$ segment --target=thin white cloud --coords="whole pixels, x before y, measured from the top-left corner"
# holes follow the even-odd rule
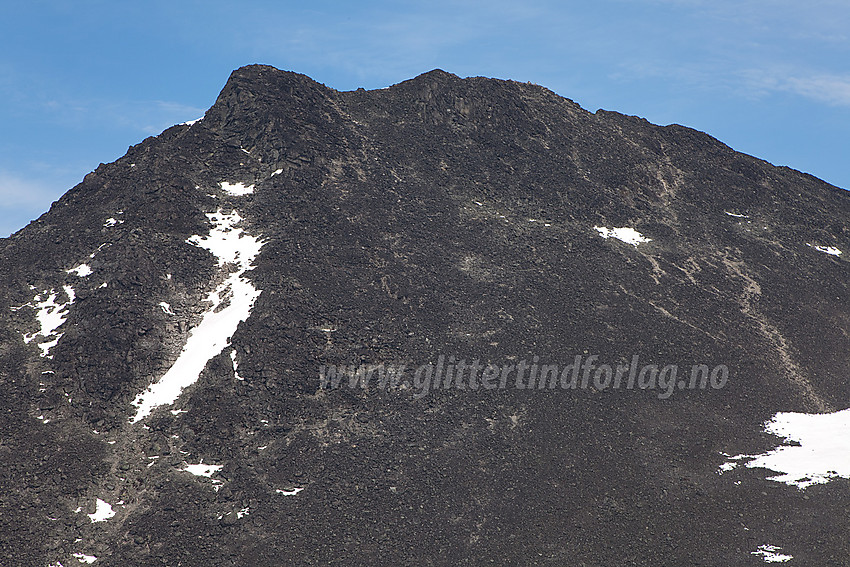
[[[8,171],[0,170],[0,237],[5,237],[25,226],[30,221],[38,217],[49,208],[51,202],[59,198],[66,188],[58,188],[39,180],[28,179]]]
[[[204,113],[206,109],[171,101],[154,100],[150,101],[142,101],[124,100],[120,101],[91,99],[87,100],[59,99],[57,98],[42,102],[42,107],[56,122],[65,125],[88,128],[95,124],[99,128],[110,128],[129,129],[149,135],[158,134],[169,127],[198,117]]]
[[[841,76],[833,75],[814,75],[806,77],[789,77],[780,83],[779,89],[790,91],[808,98],[825,102],[829,104],[845,106],[850,106],[850,75]]]
[[[139,103],[136,106],[141,118],[146,118],[147,120],[136,120],[136,124],[145,124],[139,128],[147,134],[156,135],[171,126],[191,120],[203,115],[206,109],[170,101],[152,101]],[[132,118],[132,114],[128,114],[128,118]]]
[[[46,199],[56,200],[68,188],[55,188],[44,182],[25,178],[11,172],[0,170],[0,205],[3,209],[26,208],[43,205]]]
[[[784,66],[772,69],[751,69],[738,72],[742,82],[742,89],[753,98],[760,98],[779,92],[791,93],[811,100],[836,106],[850,106],[850,73],[845,75],[813,72],[799,67]]]

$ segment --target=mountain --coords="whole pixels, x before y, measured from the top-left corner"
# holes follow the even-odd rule
[[[592,113],[538,85],[430,72],[383,90],[339,92],[298,74],[255,64],[235,71],[206,116],[142,141],[116,162],[101,165],[35,221],[0,244],[0,561],[4,566],[433,565],[753,565],[784,561],[791,565],[850,566],[850,418],[850,263],[850,193],[797,171],[741,154],[702,132],[607,111]]]

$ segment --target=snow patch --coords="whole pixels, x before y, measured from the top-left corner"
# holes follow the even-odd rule
[[[231,351],[231,358],[234,371],[234,375],[236,379],[240,381],[244,381],[244,378],[239,375],[238,371],[237,354],[235,349]]]
[[[260,293],[243,275],[250,269],[264,242],[252,236],[243,233],[242,229],[234,227],[242,220],[235,210],[228,214],[219,211],[207,214],[214,226],[207,237],[196,236],[190,237],[187,242],[206,249],[216,255],[220,267],[230,264],[237,268],[206,298],[211,307],[205,312],[199,325],[193,329],[179,357],[162,378],[137,396],[133,403],[138,409],[131,421],[135,423],[148,416],[157,406],[173,404],[185,388],[195,383],[209,360],[223,351],[230,343],[230,339],[240,323],[248,318],[255,302]]]
[[[236,210],[226,214],[220,209],[217,213],[208,213],[207,216],[214,225],[207,237],[195,236],[189,238],[187,242],[206,249],[210,251],[218,257],[220,267],[228,263],[235,263],[242,272],[249,269],[251,263],[265,243],[248,235],[242,235],[243,230],[234,227],[243,220]]]
[[[271,175],[270,177],[273,177],[282,173],[283,171],[283,169],[276,169]]]
[[[806,244],[810,247],[812,247],[816,250],[830,255],[836,256],[836,257],[841,255],[842,251],[836,247],[830,246],[825,246]]]
[[[850,408],[837,412],[825,414],[810,414],[787,412],[778,413],[764,426],[766,431],[799,445],[782,445],[762,455],[740,455],[727,458],[731,461],[720,466],[722,471],[730,470],[742,462],[749,468],[764,468],[781,473],[768,479],[805,489],[812,485],[826,483],[836,478],[850,478]]]
[[[169,303],[163,301],[158,304],[158,306],[162,309],[164,313],[171,315],[175,315]]]
[[[749,215],[739,214],[733,213],[728,211],[724,211],[725,214],[736,218],[740,218],[749,219]]]
[[[593,227],[603,238],[607,239],[612,237],[632,245],[636,247],[640,244],[652,241],[651,239],[645,237],[640,233],[632,228],[626,227],[609,229],[605,227],[595,226]]]
[[[204,464],[202,461],[198,464],[185,464],[184,468],[180,470],[187,472],[196,476],[200,476],[210,478],[222,469],[224,465],[214,465]]]
[[[202,117],[192,120],[179,124],[180,125],[191,126],[197,123],[203,119],[203,117]]]
[[[105,247],[110,245],[109,243],[105,243],[101,245],[91,254],[89,256],[90,259],[94,259],[97,253]]]
[[[110,227],[116,226],[118,224],[122,224],[126,221],[122,220],[116,220],[115,218],[109,217],[102,226],[109,228]]]
[[[55,346],[63,334],[55,331],[67,321],[68,307],[75,301],[75,294],[72,286],[64,285],[63,289],[68,299],[67,302],[57,302],[59,294],[54,290],[37,295],[32,302],[27,305],[36,310],[36,318],[40,327],[39,331],[31,334],[23,334],[23,340],[28,344],[33,341],[36,337],[40,336],[39,347],[42,351],[42,357],[48,357],[49,350]],[[25,307],[21,306],[15,310]]]
[[[782,548],[772,545],[760,545],[757,551],[751,552],[752,555],[762,555],[765,562],[770,563],[783,563],[791,560],[794,556],[777,553]]]
[[[294,496],[298,494],[305,489],[303,488],[295,488],[291,490],[287,490],[277,489],[275,492],[284,496]]]
[[[242,183],[233,184],[226,182],[220,182],[221,189],[227,193],[234,196],[242,196],[254,193],[254,185],[249,185],[247,186]]]
[[[39,343],[39,347],[42,351],[41,357],[45,358],[52,358],[52,355],[48,354],[51,349],[56,346],[63,335],[63,333],[58,333],[60,334],[55,335],[53,339],[49,341]]]
[[[92,523],[105,521],[115,516],[116,513],[112,509],[111,505],[101,499],[97,499],[95,512],[88,515]]]
[[[66,304],[56,302],[58,295],[54,290],[51,290],[45,299],[43,294],[36,297],[36,301],[42,298],[33,308],[37,309],[36,318],[40,326],[40,330],[34,334],[25,336],[24,340],[27,344],[32,341],[39,334],[46,337],[52,334],[60,326],[65,322],[66,318],[64,312]]]
[[[90,564],[94,563],[97,559],[97,557],[88,555],[81,553],[75,553],[71,555],[81,563]]]
[[[71,269],[67,270],[66,269],[66,273],[78,275],[76,276],[80,277],[86,277],[92,274],[93,272],[90,266],[86,264],[81,264]]]

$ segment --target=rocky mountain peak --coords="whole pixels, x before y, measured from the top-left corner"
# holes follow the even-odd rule
[[[93,558],[97,565],[512,564],[754,565],[784,555],[809,564],[836,564],[849,555],[845,462],[830,452],[814,465],[795,450],[823,449],[813,430],[843,431],[848,399],[850,200],[847,192],[802,173],[741,154],[704,133],[612,112],[591,113],[539,85],[475,77],[463,79],[437,69],[383,90],[339,92],[296,73],[253,64],[234,71],[215,103],[200,121],[175,126],[130,148],[120,160],[98,167],[35,222],[0,244],[0,432],[0,551],[3,565],[67,565]]]

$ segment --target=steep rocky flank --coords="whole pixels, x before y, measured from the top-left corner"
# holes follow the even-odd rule
[[[92,172],[39,219],[0,244],[0,565],[44,567],[92,561],[95,566],[468,565],[761,565],[760,546],[775,545],[797,565],[850,566],[850,481],[841,477],[805,488],[769,480],[773,471],[742,466],[726,470],[727,456],[760,454],[781,443],[762,426],[778,412],[829,413],[850,407],[850,193],[814,178],[734,151],[708,135],[677,125],[662,127],[617,112],[590,112],[540,86],[433,71],[384,90],[337,92],[301,75],[261,65],[236,70],[203,120],[170,128]],[[441,356],[503,367],[521,362],[567,365],[578,355],[613,365],[639,357],[642,364],[727,366],[729,380],[720,388],[629,388],[518,389],[512,375],[505,389],[382,387],[320,387],[321,367],[407,363],[410,371]],[[200,375],[176,400],[142,413],[143,392],[179,364],[168,377]],[[204,332],[218,339],[204,339],[201,359],[189,339]]]

